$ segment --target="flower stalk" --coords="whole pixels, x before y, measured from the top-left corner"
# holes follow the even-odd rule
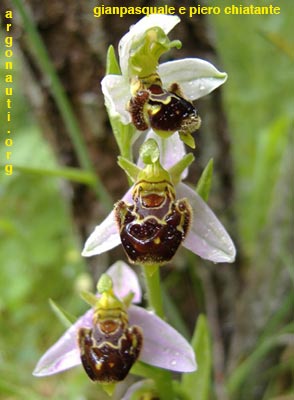
[[[160,273],[158,265],[152,265],[148,266],[141,266],[144,274],[145,281],[146,287],[146,291],[148,302],[149,308],[156,313],[159,317],[164,319],[165,317],[164,309],[163,304],[162,292],[160,286]]]
[[[201,119],[192,101],[209,93],[224,82],[228,76],[206,61],[192,58],[160,64],[159,57],[170,49],[181,45],[179,41],[169,41],[167,34],[179,21],[178,16],[150,15],[136,23],[119,43],[119,60],[115,58],[114,49],[110,47],[107,58],[107,73],[101,84],[111,125],[120,151],[118,163],[128,177],[130,188],[120,201],[114,204],[113,210],[95,229],[86,242],[82,254],[87,257],[101,254],[121,244],[130,263],[140,266],[144,273],[148,310],[133,304],[141,302],[141,291],[137,277],[133,270],[123,262],[116,262],[99,280],[96,294],[83,293],[83,299],[92,307],[71,325],[65,333],[42,357],[35,368],[34,375],[39,376],[51,375],[82,364],[90,379],[102,385],[105,391],[111,395],[117,383],[125,379],[129,371],[148,379],[139,383],[140,395],[145,398],[157,397],[161,400],[175,400],[186,389],[181,383],[175,384],[170,371],[181,373],[195,372],[197,368],[194,348],[172,327],[166,323],[159,269],[171,260],[182,245],[201,257],[216,262],[234,262],[236,251],[230,236],[206,203],[211,185],[213,163],[209,163],[197,187],[199,194],[184,182],[190,165],[194,160],[193,154],[186,154],[185,145],[195,148],[194,131],[200,127]],[[134,157],[133,144],[140,135],[144,135],[137,162],[133,162]],[[123,400],[135,399],[132,394],[138,387],[136,383],[125,395]],[[62,310],[57,310],[63,319]]]

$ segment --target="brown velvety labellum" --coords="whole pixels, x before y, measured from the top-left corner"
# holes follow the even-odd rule
[[[156,264],[161,265],[171,260],[175,253],[187,234],[192,216],[192,211],[188,202],[184,199],[177,201],[170,201],[169,211],[161,218],[154,216],[152,207],[149,209],[149,213],[143,217],[140,213],[140,202],[136,199],[136,205],[129,205],[122,201],[117,204],[115,208],[116,219],[118,223],[122,245],[128,257],[130,262],[144,265]]]
[[[141,329],[136,326],[127,327],[121,326],[116,330],[109,334],[103,334],[99,327],[99,322],[97,327],[91,329],[81,328],[78,333],[78,343],[81,353],[81,360],[84,368],[90,379],[102,383],[118,382],[124,380],[132,366],[139,356],[143,341],[143,337]]]

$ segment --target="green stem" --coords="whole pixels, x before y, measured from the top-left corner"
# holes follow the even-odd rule
[[[95,178],[95,182],[93,186],[97,196],[108,210],[109,205],[113,203],[108,193],[99,178],[95,173],[95,169],[89,156],[88,150],[83,138],[78,122],[75,116],[70,103],[67,97],[46,49],[42,40],[24,5],[22,1],[18,0],[13,0],[14,5],[20,14],[23,21],[24,26],[32,44],[32,48],[35,49],[40,68],[43,74],[49,77],[51,93],[56,102],[65,125],[70,136],[82,168],[92,173]]]
[[[147,293],[149,306],[155,313],[158,316],[163,319],[165,317],[164,313],[162,293],[160,285],[160,280],[159,265],[149,265],[151,266],[142,267],[144,272]],[[170,371],[162,369],[157,371],[153,374],[153,378],[156,383],[156,386],[162,400],[171,400],[175,398],[173,389],[172,380],[172,376]]]
[[[149,266],[143,267],[146,285],[147,295],[150,308],[161,318],[164,318],[163,300],[160,285],[160,281],[159,266]]]

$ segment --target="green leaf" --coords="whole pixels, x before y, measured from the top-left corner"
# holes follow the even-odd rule
[[[291,60],[294,60],[294,47],[290,41],[287,38],[276,32],[270,32],[260,31],[261,35],[273,45],[277,49],[284,54]]]
[[[291,120],[287,117],[279,117],[269,127],[260,132],[257,138],[257,150],[253,172],[250,184],[250,194],[247,200],[247,207],[243,212],[247,216],[245,221],[246,225],[246,230],[245,232],[246,238],[253,248],[257,245],[256,237],[262,230],[265,226],[267,222],[271,217],[271,207],[277,195],[277,184],[280,178],[281,172],[281,167],[285,153],[286,147],[291,145],[290,140]]]
[[[68,167],[66,168],[46,169],[48,168],[25,167],[27,166],[13,165],[14,171],[20,172],[24,174],[36,175],[43,176],[60,178],[65,179],[76,182],[86,184],[90,186],[95,184],[95,176],[91,172],[85,171],[75,168]]]
[[[174,387],[172,383],[171,375],[170,371],[152,366],[138,360],[131,369],[131,373],[142,377],[151,379],[155,382],[156,390],[159,394],[159,398],[163,400],[169,400],[174,399]]]
[[[197,371],[185,374],[183,376],[181,385],[184,392],[188,395],[190,399],[195,399],[195,393],[197,393],[197,400],[209,400],[211,381],[211,366],[212,362],[211,357],[211,347],[210,336],[207,321],[205,315],[200,315],[198,318],[196,327],[191,343],[196,355],[198,367]]]
[[[233,396],[234,394],[238,393],[239,388],[245,383],[252,372],[267,354],[275,348],[284,344],[284,339],[288,337],[288,334],[293,335],[294,331],[294,323],[290,323],[284,327],[276,334],[262,341],[246,359],[236,368],[228,379],[227,386],[229,394]]]
[[[0,378],[0,392],[3,397],[0,398],[12,399],[33,400],[41,400],[44,398],[43,395],[40,395],[30,388],[23,387],[17,382],[12,382],[8,380],[5,374],[3,374],[3,378]]]
[[[131,369],[131,373],[138,376],[145,378],[153,379],[156,375],[158,371],[163,371],[155,367],[145,363],[141,361],[137,361],[132,367]]]
[[[197,184],[196,189],[197,192],[204,201],[207,201],[209,196],[210,191],[212,182],[213,170],[213,159],[210,159],[201,175],[201,176]]]
[[[116,75],[121,75],[121,72],[119,64],[116,57],[114,47],[111,45],[110,45],[107,52],[106,65],[106,73],[107,75],[111,74]]]
[[[51,299],[49,299],[49,303],[54,313],[60,321],[65,327],[65,328],[69,328],[73,325],[72,324],[76,322],[76,317],[66,311]]]
[[[165,282],[164,280],[164,284],[161,289],[163,298],[164,306],[164,307],[166,311],[166,315],[167,319],[172,326],[181,334],[187,339],[188,337],[189,339],[189,331],[185,321],[182,315],[179,310],[178,305],[177,303],[176,305],[176,300],[169,294],[166,285],[165,287]]]

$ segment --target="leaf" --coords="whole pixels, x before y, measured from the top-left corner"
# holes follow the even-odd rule
[[[24,174],[37,175],[41,176],[54,177],[70,180],[75,182],[82,183],[89,185],[95,185],[95,177],[92,173],[75,168],[69,168],[71,167],[63,168],[49,169],[43,168],[29,167],[18,165],[14,165],[14,170],[20,172]]]
[[[277,49],[282,53],[286,55],[290,60],[294,60],[294,48],[292,44],[284,37],[278,33],[276,32],[269,32],[261,31],[261,35],[267,40]]]
[[[63,325],[66,328],[70,328],[75,321],[76,321],[76,317],[66,311],[51,299],[49,299],[49,303],[54,313]]]
[[[279,196],[276,189],[281,173],[281,167],[286,147],[290,146],[289,137],[290,126],[291,122],[289,118],[285,117],[280,117],[273,122],[268,128],[263,130],[259,135],[257,139],[257,151],[253,173],[251,179],[250,196],[247,201],[247,206],[243,215],[247,215],[246,220],[246,237],[253,247],[257,244],[256,237],[266,224],[271,217],[271,207],[276,196]]]
[[[284,341],[289,335],[293,335],[294,331],[294,323],[290,323],[284,327],[276,334],[263,340],[245,360],[234,370],[228,380],[227,385],[228,392],[232,396],[237,393],[239,389],[248,379],[254,368],[258,367],[257,366],[268,353],[278,346],[285,344]]]
[[[9,380],[8,381],[4,371],[3,379],[2,377],[0,380],[0,392],[3,397],[0,398],[4,398],[9,399],[36,400],[40,400],[44,398],[43,395],[40,395],[30,388],[20,387],[22,386],[18,384]]]
[[[211,366],[212,362],[211,357],[211,349],[210,336],[207,321],[205,315],[200,315],[198,318],[196,328],[192,340],[192,346],[195,352],[198,366],[198,368],[195,372],[186,374],[183,375],[181,386],[184,392],[188,395],[190,399],[195,399],[195,393],[197,393],[197,400],[209,400],[211,381]]]
[[[202,173],[200,178],[197,184],[196,189],[197,192],[203,200],[207,202],[209,195],[211,187],[213,172],[213,159],[210,159]]]

